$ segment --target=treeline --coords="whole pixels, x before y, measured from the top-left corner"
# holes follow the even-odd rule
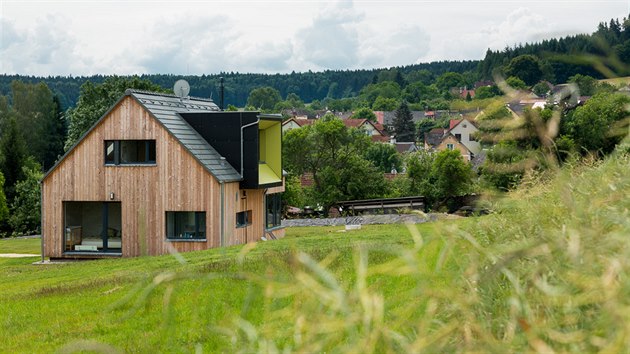
[[[600,79],[613,75],[618,76],[625,76],[630,75],[630,71],[627,66],[630,61],[630,20],[624,17],[622,21],[611,19],[609,23],[601,22],[598,26],[597,31],[591,34],[582,34],[545,40],[541,42],[522,44],[496,51],[488,50],[484,58],[480,63],[477,71],[481,78],[491,79],[495,69],[508,65],[511,60],[522,55],[534,55],[542,60],[543,69],[547,80],[553,83],[566,83],[570,77],[576,74],[587,75]],[[598,64],[599,68],[595,69],[594,64]]]

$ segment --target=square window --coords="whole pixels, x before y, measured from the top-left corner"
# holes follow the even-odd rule
[[[197,240],[206,238],[206,212],[193,212],[189,211],[181,212],[170,212],[166,211],[166,237],[170,240]]]

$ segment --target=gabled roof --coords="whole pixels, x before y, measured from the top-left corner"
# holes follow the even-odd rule
[[[212,146],[181,117],[178,113],[194,113],[214,111],[219,111],[218,106],[208,99],[198,98],[181,98],[174,95],[128,89],[122,97],[76,142],[44,176],[42,181],[55,170],[76,147],[82,141],[98,126],[125,97],[130,96],[149,112],[184,148],[188,150],[199,163],[220,182],[231,182],[243,180],[241,176],[229,163],[222,161],[221,156]]]

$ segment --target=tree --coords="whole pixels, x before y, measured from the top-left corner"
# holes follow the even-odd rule
[[[238,111],[238,108],[235,106],[231,104],[228,104],[226,111],[231,111],[233,112]]]
[[[431,174],[433,178],[437,198],[442,199],[452,196],[460,196],[471,192],[473,184],[472,179],[474,174],[470,165],[464,161],[460,152],[456,150],[444,150],[437,154],[431,169]]]
[[[377,118],[373,111],[370,108],[364,107],[357,110],[353,113],[352,118],[357,119],[366,119],[372,122],[376,122]]]
[[[394,129],[396,136],[397,141],[402,142],[415,142],[415,126],[413,122],[412,114],[406,102],[404,100],[395,112],[395,116],[393,122]]]
[[[5,194],[9,201],[12,201],[15,194],[15,184],[24,178],[24,173],[22,168],[26,163],[27,157],[26,146],[23,137],[18,129],[17,123],[15,118],[11,116],[5,126],[0,142],[0,171],[3,175],[5,180],[4,187]]]
[[[68,111],[67,116],[69,126],[68,131],[68,137],[66,141],[65,148],[67,150],[75,144],[92,126],[98,119],[104,115],[111,106],[121,98],[127,89],[135,89],[158,92],[168,92],[160,86],[136,76],[132,77],[125,77],[113,76],[108,78],[101,84],[97,84],[87,81],[81,86],[81,93],[76,107]]]
[[[425,85],[429,85],[434,81],[434,77],[433,75],[429,70],[425,69],[421,69],[421,70],[414,71],[407,75],[406,81],[410,83],[414,83],[419,82]]]
[[[436,121],[432,119],[424,119],[417,123],[416,127],[417,131],[417,136],[418,140],[423,141],[424,139],[425,134],[437,127],[438,127],[438,125]]]
[[[8,221],[9,213],[6,196],[4,192],[5,181],[4,177],[2,173],[0,173],[0,231],[7,228],[6,227]]]
[[[464,83],[464,78],[462,74],[453,72],[447,72],[438,77],[436,81],[436,85],[439,90],[443,92],[447,91],[454,87],[461,87]]]
[[[247,102],[247,106],[252,106],[263,111],[269,111],[273,110],[276,104],[283,100],[282,99],[279,91],[269,86],[257,88],[250,92]]]
[[[372,163],[380,171],[384,173],[390,173],[393,168],[397,171],[401,171],[402,163],[400,155],[392,144],[375,143],[370,145],[365,151],[364,158]]]
[[[400,99],[401,91],[400,85],[392,81],[385,81],[375,84],[370,84],[364,87],[360,92],[359,99],[366,102],[370,106],[372,106],[378,97],[387,98],[396,100]]]
[[[398,102],[399,101],[393,98],[386,98],[381,96],[377,97],[377,98],[372,105],[372,110],[377,111],[391,111],[397,108]]]
[[[424,196],[429,204],[434,199],[435,191],[431,173],[433,164],[435,160],[435,154],[425,151],[419,151],[407,155],[405,161],[407,176],[409,183],[409,191],[405,194],[414,196],[417,195]]]
[[[567,115],[565,122],[569,137],[573,139],[582,152],[599,152],[605,154],[612,152],[614,148],[628,132],[627,120],[628,112],[625,107],[630,101],[630,97],[622,94],[611,94],[601,93],[594,96],[582,106],[575,109],[572,115]],[[625,122],[625,124],[620,125],[621,122]]]
[[[314,194],[326,209],[336,201],[376,195],[383,192],[379,180],[384,178],[371,163],[363,158],[363,153],[372,144],[368,136],[358,129],[346,127],[341,120],[332,114],[327,114],[312,125],[290,130],[283,136],[283,159],[285,167],[290,174],[299,175],[308,172],[313,173],[314,187]]]
[[[41,220],[40,209],[41,211],[40,186],[39,181],[43,176],[40,166],[34,162],[34,164],[23,166],[24,179],[17,182],[15,186],[15,196],[10,206],[11,214],[9,218],[9,223],[14,233],[22,235],[33,233],[39,229]]]
[[[577,74],[570,77],[569,80],[570,83],[574,83],[578,86],[579,90],[579,96],[590,96],[594,94],[598,85],[598,81],[594,78],[587,75]]]
[[[532,91],[535,94],[540,97],[546,97],[550,91],[550,88],[546,82],[540,81],[542,82],[540,82],[533,86]]]
[[[411,103],[417,103],[424,100],[439,98],[440,94],[438,90],[435,85],[428,86],[420,82],[415,82],[405,87],[402,93],[402,98],[406,100]]]
[[[16,80],[11,83],[12,103],[11,109],[16,120],[19,130],[24,137],[29,137],[26,143],[27,155],[33,156],[37,161],[47,169],[51,167],[59,156],[63,153],[63,144],[65,140],[66,128],[59,98],[53,94],[45,83],[41,82],[37,84],[24,83]]]
[[[536,56],[527,54],[518,56],[512,59],[505,70],[506,76],[514,76],[524,81],[527,86],[535,85],[534,84],[541,80],[543,74],[540,61]]]
[[[513,76],[511,76],[506,79],[506,81],[507,85],[515,89],[526,89],[527,87],[526,83],[522,80],[520,78]]]
[[[496,85],[491,85],[493,86],[484,86],[480,87],[475,90],[475,98],[478,99],[484,99],[493,97],[501,95],[501,91],[499,89]]]

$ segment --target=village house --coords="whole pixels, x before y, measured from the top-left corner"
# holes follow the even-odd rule
[[[281,155],[281,117],[277,115],[263,115],[256,112],[223,112],[210,100],[131,90],[127,91],[91,128],[46,174],[42,181],[42,238],[44,255],[51,258],[81,258],[128,257],[200,250],[282,237],[284,231],[280,226],[280,194],[284,189]]]

